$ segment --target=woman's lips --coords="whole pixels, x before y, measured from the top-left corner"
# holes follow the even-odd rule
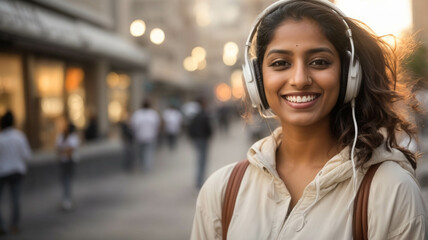
[[[310,107],[315,104],[315,103],[321,94],[317,93],[297,93],[295,94],[289,94],[281,95],[281,96],[290,107],[301,109]]]

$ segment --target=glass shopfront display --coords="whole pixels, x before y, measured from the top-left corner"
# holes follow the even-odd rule
[[[8,54],[0,53],[0,116],[2,116],[7,110],[11,110],[14,114],[15,118],[16,127],[23,129],[23,125],[25,120],[25,110],[24,91],[22,71],[22,61],[19,55],[12,54]]]
[[[108,93],[109,98],[108,105],[108,115],[110,122],[115,123],[119,122],[122,118],[128,114],[129,104],[129,93],[130,79],[129,75],[122,73],[110,72],[107,77],[107,85],[109,90]]]
[[[84,72],[82,68],[76,67],[68,67],[66,73],[65,85],[66,95],[67,100],[66,103],[67,114],[71,122],[79,129],[83,128],[86,124],[85,111],[85,93],[83,85],[84,77]]]
[[[64,117],[64,96],[63,92],[64,86],[64,72],[65,66],[64,61],[47,59],[35,59],[33,71],[34,75],[33,77],[37,91],[37,98],[40,102],[40,138],[42,148],[53,148],[55,145],[55,138],[58,132],[58,120]]]
[[[80,129],[84,127],[86,122],[85,115],[85,94],[83,82],[85,74],[82,68],[74,66],[66,66],[65,62],[60,60],[44,59],[37,59],[34,63],[34,81],[37,91],[36,97],[40,103],[40,139],[42,148],[53,148],[55,143],[55,138],[59,130],[58,124],[62,119],[67,118]]]

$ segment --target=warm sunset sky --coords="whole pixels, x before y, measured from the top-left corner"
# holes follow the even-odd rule
[[[348,16],[362,21],[374,30],[378,35],[393,34],[397,36],[399,35],[401,31],[412,28],[411,0],[335,0],[336,5]]]

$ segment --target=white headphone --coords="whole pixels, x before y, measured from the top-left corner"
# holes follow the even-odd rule
[[[260,113],[263,117],[274,117],[275,115],[271,110],[267,102],[263,86],[262,74],[257,61],[257,58],[250,58],[250,46],[251,48],[253,38],[257,31],[259,25],[264,18],[278,8],[291,2],[300,2],[295,0],[280,0],[267,7],[263,12],[259,14],[255,22],[252,27],[246,42],[245,51],[245,61],[243,68],[244,86],[245,86],[253,107],[258,109]],[[352,32],[344,18],[346,15],[332,3],[324,0],[315,0],[321,5],[327,6],[341,18],[346,29],[345,33],[349,39],[351,48],[347,53],[349,56],[350,61],[347,79],[347,81],[341,80],[341,85],[346,83],[346,90],[343,103],[347,103],[356,98],[358,94],[361,84],[362,72],[359,61],[355,56],[354,44],[352,36]]]

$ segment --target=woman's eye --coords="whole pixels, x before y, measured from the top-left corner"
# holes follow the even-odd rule
[[[289,67],[291,64],[284,60],[279,60],[272,62],[270,65],[270,66],[275,67]]]
[[[318,59],[313,61],[309,64],[312,66],[319,68],[325,68],[329,66],[330,65],[332,64],[328,61],[323,59]]]

